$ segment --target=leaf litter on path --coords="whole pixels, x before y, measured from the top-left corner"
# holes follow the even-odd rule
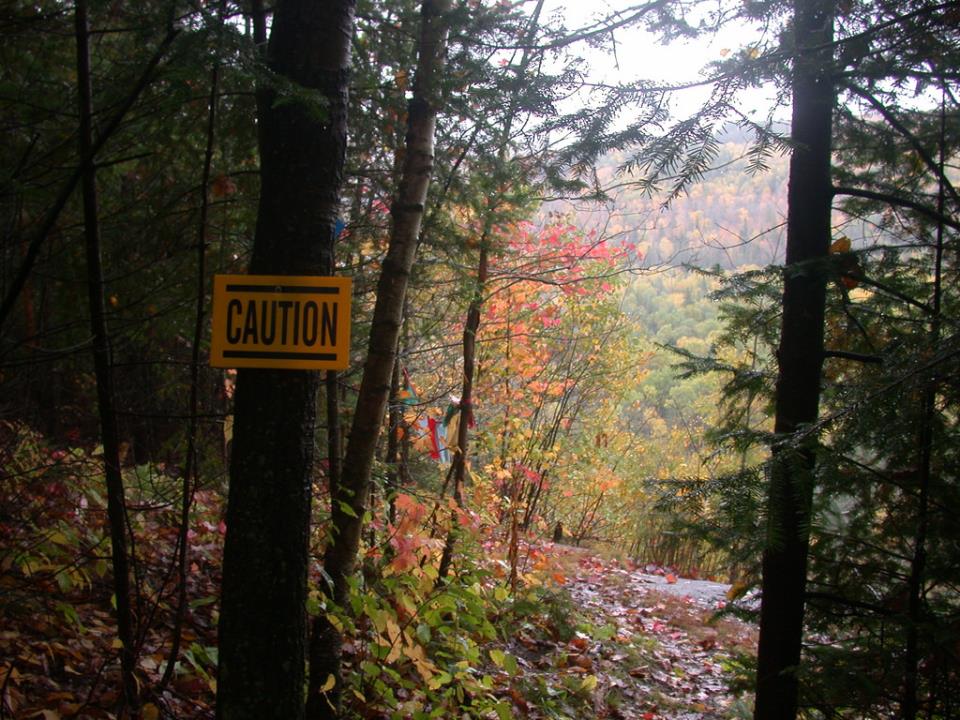
[[[610,640],[581,642],[592,673],[598,678],[594,701],[598,717],[632,720],[674,719],[679,720],[739,718],[749,707],[731,691],[730,685],[741,665],[737,657],[755,652],[756,627],[737,619],[717,614],[724,608],[729,585],[647,572],[597,557],[579,549],[556,547],[555,551],[564,567],[564,586],[578,609]]]

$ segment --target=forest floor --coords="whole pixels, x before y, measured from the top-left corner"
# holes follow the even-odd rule
[[[728,585],[702,580],[681,578],[662,568],[619,563],[576,548],[556,546],[553,551],[565,571],[563,586],[572,598],[577,611],[592,619],[597,628],[609,628],[599,636],[611,636],[608,642],[593,640],[579,643],[588,662],[574,655],[572,663],[587,667],[599,678],[593,700],[597,717],[631,720],[706,720],[750,717],[750,697],[734,690],[749,683],[748,658],[755,652],[757,627],[728,613]]]
[[[730,720],[746,716],[749,698],[735,696],[730,688],[748,684],[747,658],[756,646],[756,627],[725,613],[728,585],[678,578],[665,569],[621,563],[566,545],[531,543],[544,562],[539,596],[521,593],[499,621],[504,629],[497,640],[482,642],[482,666],[471,671],[491,677],[490,693],[497,699],[496,718],[609,718],[613,720]],[[49,544],[64,551],[58,564],[47,550],[47,565],[62,567],[57,571],[28,573],[12,564],[0,573],[0,720],[116,717],[118,675],[116,642],[108,576],[101,549],[98,565],[68,564],[77,549],[75,510],[65,508],[61,530],[44,532]],[[148,600],[142,602],[141,616],[157,618],[139,638],[137,673],[147,700],[145,720],[208,718],[213,714],[216,654],[216,603],[224,526],[218,522],[219,504],[210,492],[196,497],[198,520],[191,532],[191,564],[188,576],[189,604],[178,671],[162,692],[153,692],[169,658],[169,616]],[[140,589],[144,598],[168,579],[176,528],[158,520],[139,527]],[[418,703],[417,674],[407,669],[401,692],[414,707]],[[369,718],[405,717],[367,705],[358,716]],[[80,573],[68,583],[61,561]],[[92,522],[82,528],[96,537],[103,530]],[[492,565],[503,555],[500,548],[486,557]],[[51,493],[48,502],[64,501]],[[524,601],[529,609],[517,612]]]

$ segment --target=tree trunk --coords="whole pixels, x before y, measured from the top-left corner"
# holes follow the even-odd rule
[[[808,548],[817,436],[809,428],[817,421],[823,356],[826,273],[825,263],[831,240],[831,156],[832,110],[835,99],[831,64],[834,0],[794,0],[794,27],[796,50],[793,73],[792,135],[794,146],[789,175],[786,266],[784,271],[783,316],[778,359],[779,370],[776,391],[775,424],[776,443],[773,448],[769,489],[767,538],[763,559],[762,600],[755,714],[755,720],[794,720],[798,705],[798,668],[801,657]]]
[[[308,540],[316,406],[320,374],[308,371],[243,369],[238,372],[220,619],[217,718],[295,720],[304,716],[304,701]],[[346,145],[347,86],[355,0],[318,3],[307,0],[281,0],[275,7],[266,61],[274,73],[307,91],[304,96],[280,98],[274,87],[258,92],[261,189],[251,272],[261,274],[318,274],[330,268]]]
[[[475,294],[470,303],[462,338],[463,378],[457,432],[457,444],[452,461],[451,473],[453,482],[452,495],[458,507],[463,507],[462,486],[465,480],[467,457],[469,446],[469,427],[472,416],[473,393],[476,347],[476,336],[480,325],[482,297],[488,277],[489,257],[489,228],[485,227],[480,242],[480,247]],[[444,582],[452,562],[457,533],[457,522],[453,521],[448,531],[438,571],[437,584]],[[488,209],[487,225],[492,225],[492,210]]]
[[[86,0],[78,0],[75,9],[79,111],[80,174],[82,190],[85,242],[86,248],[88,294],[94,365],[101,428],[113,571],[113,587],[115,598],[120,649],[124,706],[128,712],[135,711],[139,703],[137,681],[134,674],[135,666],[134,625],[131,603],[130,576],[126,539],[126,513],[124,489],[120,464],[119,441],[113,386],[113,371],[106,317],[96,181],[95,152],[92,124],[93,114],[88,9]]]
[[[388,440],[386,452],[386,464],[388,468],[385,489],[385,497],[387,509],[387,518],[392,525],[396,520],[395,496],[400,486],[400,448],[403,417],[403,407],[399,400],[401,377],[400,351],[399,346],[391,378],[390,401],[388,420]]]
[[[447,34],[446,16],[450,7],[450,0],[424,0],[421,13],[422,20],[417,67],[412,98],[409,104],[405,156],[400,184],[391,208],[391,237],[379,280],[368,344],[368,352],[344,460],[341,481],[331,499],[331,540],[324,554],[324,568],[332,584],[327,593],[341,606],[347,598],[347,581],[354,570],[369,494],[371,469],[389,394],[408,281],[415,255],[434,161],[434,135],[436,122],[439,80],[443,65]],[[336,717],[339,711],[340,675],[339,632],[329,626],[325,632],[329,652],[317,673],[321,678],[335,677],[335,688],[320,699],[316,686],[309,690],[309,718]],[[312,654],[312,663],[321,659]]]

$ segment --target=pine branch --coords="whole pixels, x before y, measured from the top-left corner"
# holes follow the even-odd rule
[[[886,121],[892,127],[905,138],[932,174],[937,177],[942,186],[958,205],[960,202],[960,195],[936,160],[926,150],[915,135],[876,97],[864,89],[852,83],[848,82],[843,85],[850,91],[868,102]]]
[[[898,196],[870,190],[845,186],[833,186],[833,196],[842,195],[879,201],[891,205],[911,209],[918,213],[952,228],[960,231],[960,222],[921,203]]]
[[[879,364],[883,362],[879,356],[838,350],[825,350],[824,355],[825,358],[835,358],[851,360],[864,363],[875,364]]]
[[[147,64],[142,74],[117,111],[103,130],[93,141],[89,150],[89,157],[82,157],[76,168],[67,180],[47,214],[38,232],[30,242],[21,267],[13,281],[7,294],[0,305],[0,328],[2,328],[23,289],[37,259],[42,245],[52,230],[82,177],[84,166],[93,162],[96,155],[119,127],[123,119],[143,92],[153,82],[156,68],[180,32],[179,28],[171,27],[163,38]]]

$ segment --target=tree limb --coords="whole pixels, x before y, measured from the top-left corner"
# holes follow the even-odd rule
[[[912,132],[877,98],[866,90],[850,82],[845,82],[844,86],[851,92],[865,100],[885,119],[888,124],[904,137],[919,156],[924,164],[939,181],[943,187],[956,203],[960,205],[960,195],[936,160],[931,156]]]
[[[921,203],[891,194],[864,189],[845,186],[833,186],[833,196],[842,195],[874,200],[896,206],[914,210],[918,213],[938,222],[942,222],[946,225],[956,230],[960,230],[960,222]]]
[[[835,358],[851,360],[865,363],[878,364],[882,363],[882,359],[878,356],[838,350],[824,350],[824,358]]]
[[[43,221],[40,228],[29,244],[23,263],[0,307],[0,331],[6,321],[26,283],[39,254],[42,244],[52,230],[69,199],[81,179],[84,166],[92,161],[108,140],[118,128],[123,119],[142,93],[154,79],[154,71],[181,30],[171,26],[152,56],[140,77],[117,111],[91,145],[89,158],[82,158],[61,190]]]

